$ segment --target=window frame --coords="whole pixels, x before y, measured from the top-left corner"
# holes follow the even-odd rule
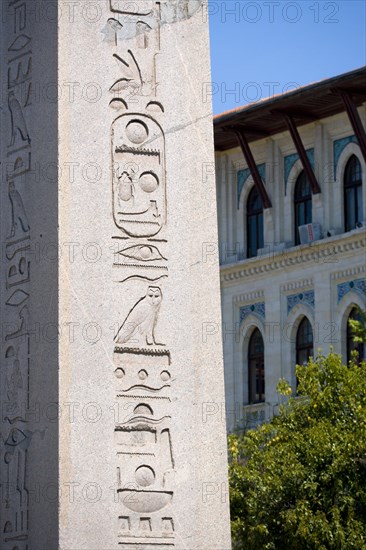
[[[299,226],[309,224],[307,223],[312,223],[312,193],[309,181],[304,170],[302,170],[296,179],[294,190],[294,213],[295,235],[295,246],[301,244],[300,240],[299,229],[298,231]],[[306,221],[306,219],[310,219],[310,221],[299,222],[299,208],[301,205],[305,205],[305,213],[304,217]],[[309,189],[309,193],[302,196],[299,190],[299,188],[307,185]]]
[[[263,248],[264,244],[264,212],[263,203],[259,193],[255,185],[254,185],[248,195],[246,203],[246,218],[247,244],[246,257],[249,259],[258,255],[258,249]],[[251,223],[254,218],[255,226],[255,249],[252,250],[251,244],[252,240],[252,227]],[[261,205],[251,210],[249,208],[252,202],[257,202]],[[253,201],[253,195],[257,195],[255,201]]]
[[[362,166],[360,161],[356,155],[352,154],[347,161],[344,171],[343,180],[344,219],[344,228],[345,232],[351,231],[357,227],[357,223],[363,222],[362,178]],[[353,203],[353,214],[355,221],[354,225],[350,224],[348,212],[349,210],[348,206],[351,199]],[[352,162],[357,166],[356,173],[359,172],[359,179],[355,180],[352,179],[352,168],[353,170]],[[358,212],[360,208],[361,214],[361,219],[358,219]]]
[[[248,400],[249,404],[265,403],[265,355],[264,340],[261,331],[257,328],[255,328],[252,333],[249,340],[247,357],[248,371]],[[256,353],[251,349],[254,341],[260,335],[262,346],[262,351]],[[255,371],[253,377],[253,369]]]
[[[307,351],[307,358],[306,363],[314,353],[314,335],[313,328],[310,321],[308,317],[304,316],[299,324],[297,328],[296,335],[296,365],[303,365],[304,361],[300,362],[299,358],[301,352]],[[299,337],[301,330],[305,323],[308,324],[310,331],[311,329],[312,339],[311,343],[307,342],[299,343]]]

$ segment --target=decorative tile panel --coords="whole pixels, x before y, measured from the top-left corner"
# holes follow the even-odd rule
[[[290,173],[292,169],[295,164],[299,159],[299,154],[295,153],[284,157],[284,163],[285,185],[285,196],[287,192],[287,184]],[[314,170],[314,148],[312,148],[305,151],[312,167]]]
[[[239,209],[239,205],[241,193],[250,175],[250,171],[249,168],[246,168],[237,172],[237,201],[238,207]],[[256,166],[260,175],[263,181],[265,182],[265,163]]]
[[[366,279],[356,279],[358,280],[348,281],[337,285],[337,289],[338,303],[340,302],[347,293],[351,291],[355,291],[363,297],[366,297]]]
[[[358,143],[358,141],[355,135],[352,135],[347,137],[336,140],[333,143],[334,168],[334,178],[336,181],[337,173],[337,167],[339,160],[340,157],[343,151],[349,143]]]
[[[260,317],[264,319],[265,319],[265,303],[263,302],[258,302],[258,303],[247,305],[240,307],[240,324],[251,314],[255,314]]]
[[[304,304],[310,306],[313,310],[315,302],[314,290],[309,290],[311,291],[307,291],[300,293],[287,296],[287,314],[289,314],[292,309],[298,304]]]

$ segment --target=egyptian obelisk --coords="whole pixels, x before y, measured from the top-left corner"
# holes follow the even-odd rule
[[[2,13],[1,116],[2,355],[1,360],[1,550],[94,550],[125,549],[230,550],[222,347],[219,328],[208,340],[204,331],[208,323],[221,326],[218,257],[213,251],[217,242],[216,197],[214,167],[211,105],[202,99],[203,85],[211,80],[206,6],[202,0],[77,0],[4,0]]]

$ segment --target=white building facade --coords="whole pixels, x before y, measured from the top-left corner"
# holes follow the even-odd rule
[[[287,378],[296,392],[295,366],[318,354],[319,347],[325,354],[332,348],[347,361],[353,346],[347,327],[349,317],[356,315],[356,306],[366,309],[366,269],[365,265],[366,225],[366,99],[365,90],[366,72],[362,69],[215,117],[215,133],[218,215],[219,224],[227,422],[229,431],[245,427],[252,427],[274,415],[280,399],[275,389],[280,378]],[[359,354],[365,354],[360,345]]]

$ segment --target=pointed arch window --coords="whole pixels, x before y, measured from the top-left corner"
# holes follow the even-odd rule
[[[300,244],[299,227],[300,226],[312,223],[312,196],[311,187],[304,170],[302,171],[296,181],[294,195],[295,221],[295,245]]]
[[[362,168],[359,159],[354,155],[352,155],[347,163],[344,176],[344,207],[345,227],[345,231],[349,231],[356,228],[357,224],[363,221],[362,190]]]
[[[247,259],[258,255],[258,248],[263,248],[264,244],[263,217],[263,204],[260,196],[255,186],[254,186],[249,195],[247,202]]]
[[[357,351],[358,355],[358,362],[365,360],[366,356],[365,344],[358,342],[360,343],[354,341],[354,336],[350,327],[349,322],[350,319],[355,320],[362,322],[362,319],[356,307],[354,307],[351,311],[348,317],[347,324],[347,364],[351,359],[352,351]]]
[[[250,339],[248,351],[249,399],[249,403],[257,403],[265,401],[265,381],[264,358],[264,344],[260,329],[255,329]]]
[[[306,364],[311,356],[313,356],[313,332],[311,324],[309,320],[305,316],[301,322],[299,326],[297,331],[296,342],[296,364],[301,365]]]

